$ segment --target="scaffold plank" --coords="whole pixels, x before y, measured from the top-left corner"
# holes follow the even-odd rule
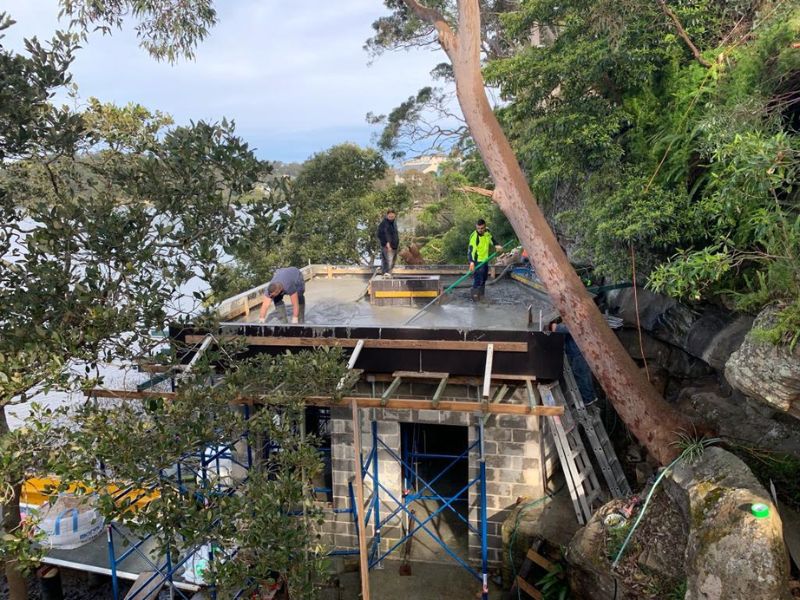
[[[463,341],[411,339],[406,340],[398,339],[364,339],[364,347],[396,350],[403,349],[478,351],[485,352],[490,344],[494,344],[494,350],[501,352],[528,352],[528,345],[524,342],[497,342]],[[344,347],[355,347],[359,340],[348,338],[325,337],[251,336],[220,336],[220,340],[231,341],[242,339],[250,346],[315,347],[329,346]],[[205,339],[205,335],[187,335],[185,341],[190,344],[200,343]]]
[[[343,406],[355,399],[359,408],[377,408],[423,410],[438,410],[452,412],[458,412],[527,415],[558,416],[564,414],[564,406],[542,406],[538,405],[532,408],[525,404],[489,404],[485,407],[480,402],[449,401],[441,400],[436,407],[431,399],[390,399],[382,406],[380,398],[349,396],[336,400],[330,397],[320,396],[310,396],[305,398],[305,404],[313,406]],[[176,393],[170,392],[139,392],[128,390],[118,390],[95,388],[86,392],[86,396],[91,396],[129,400],[155,398],[171,399],[176,397]],[[269,397],[243,397],[238,398],[238,402],[245,404],[269,404]]]

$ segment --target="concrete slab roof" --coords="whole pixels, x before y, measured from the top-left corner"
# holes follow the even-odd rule
[[[466,279],[440,302],[430,307],[410,325],[406,325],[407,321],[418,314],[424,302],[416,306],[377,306],[370,303],[367,289],[373,270],[356,267],[330,267],[323,265],[312,265],[303,269],[306,280],[306,303],[305,322],[306,326],[385,327],[487,329],[527,331],[538,328],[540,313],[544,319],[552,313],[552,306],[541,292],[507,277],[492,281],[486,288],[486,300],[475,304],[470,297],[471,278]],[[225,322],[256,323],[265,284],[223,302],[219,308]],[[396,269],[397,274],[440,275],[443,288],[457,280],[460,267],[443,267],[427,266]],[[279,324],[278,316],[271,306],[267,319],[267,324]]]

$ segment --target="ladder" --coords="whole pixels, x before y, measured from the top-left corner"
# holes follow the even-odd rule
[[[579,429],[564,398],[559,382],[554,382],[549,384],[539,384],[538,388],[544,405],[549,406],[563,406],[565,410],[563,415],[550,417],[549,429],[554,439],[557,451],[579,524],[585,525],[593,514],[592,506],[595,500],[600,497],[602,491],[580,435]]]
[[[621,465],[602,421],[598,407],[586,407],[579,391],[570,366],[565,357],[564,366],[564,379],[566,383],[566,396],[569,405],[585,433],[602,472],[612,498],[626,497],[631,495],[631,489],[623,471]]]
[[[509,598],[515,600],[522,597],[521,592],[536,600],[543,600],[544,596],[529,580],[534,573],[536,565],[547,572],[552,572],[556,570],[556,565],[552,562],[538,553],[541,542],[535,542],[527,552],[524,560],[510,590]]]

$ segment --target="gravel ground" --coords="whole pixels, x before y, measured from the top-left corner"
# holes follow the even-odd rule
[[[112,586],[110,577],[95,575],[67,569],[60,569],[64,600],[108,600],[113,598]],[[29,580],[29,600],[42,600],[38,581],[32,576]],[[9,596],[4,576],[0,581],[0,600],[7,600]],[[130,586],[130,582],[120,581],[120,597],[124,597]]]

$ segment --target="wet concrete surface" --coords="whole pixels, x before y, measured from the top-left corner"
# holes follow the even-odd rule
[[[446,327],[476,329],[504,329],[521,330],[538,329],[539,313],[545,315],[552,310],[550,303],[533,290],[520,283],[510,279],[503,279],[487,286],[484,300],[476,303],[471,300],[469,287],[458,287],[415,319],[409,327],[419,328]],[[362,326],[404,326],[408,320],[418,314],[425,303],[414,306],[372,306],[367,295],[368,279],[355,277],[343,277],[334,279],[316,278],[306,283],[306,325]],[[258,307],[239,321],[256,322],[258,317]],[[278,316],[271,307],[266,323],[280,323]],[[456,278],[443,278],[443,288],[453,282]],[[461,285],[470,286],[468,280]],[[287,304],[287,313],[292,310]],[[528,326],[532,318],[533,326]]]

